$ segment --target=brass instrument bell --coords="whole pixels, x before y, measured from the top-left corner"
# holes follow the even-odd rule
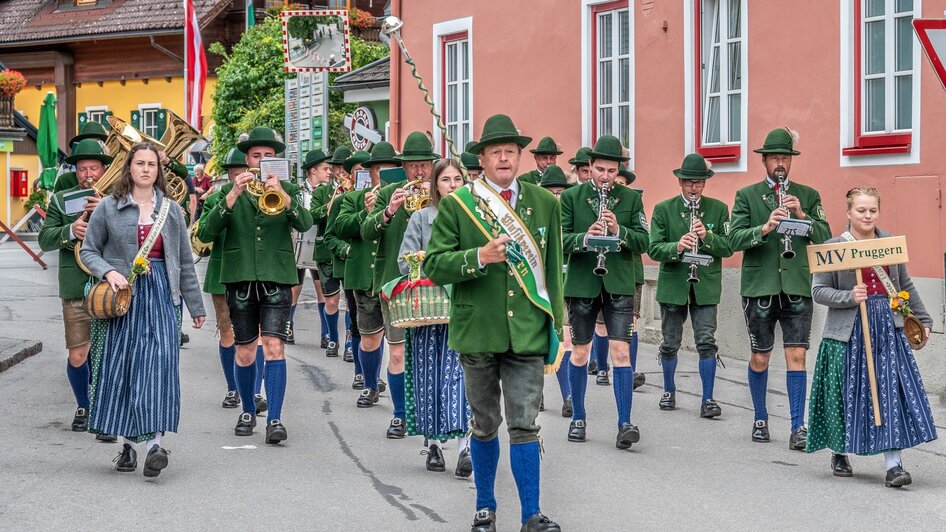
[[[430,201],[429,189],[421,186],[425,180],[421,179],[415,179],[402,187],[403,190],[406,190],[412,194],[404,200],[403,206],[406,212],[413,213],[429,205]]]
[[[275,190],[265,188],[265,184],[260,178],[260,168],[249,168],[247,171],[254,174],[257,178],[247,184],[246,190],[253,196],[258,198],[258,207],[260,211],[267,215],[276,215],[286,210],[287,206],[282,195]]]

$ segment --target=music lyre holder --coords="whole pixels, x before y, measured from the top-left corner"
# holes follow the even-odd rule
[[[789,218],[781,220],[776,228],[777,233],[786,235],[792,237],[802,237],[807,236],[812,226],[812,222],[809,220],[804,220]]]
[[[707,266],[714,262],[714,257],[712,256],[700,253],[684,252],[681,257],[681,261],[685,263],[691,264],[695,264],[699,266]]]
[[[588,249],[597,252],[603,251],[606,252],[617,252],[621,249],[619,237],[612,235],[603,235],[601,236],[589,236],[587,243]]]

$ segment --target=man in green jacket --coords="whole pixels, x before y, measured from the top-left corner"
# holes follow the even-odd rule
[[[557,163],[557,156],[563,153],[558,147],[557,143],[552,138],[547,136],[541,139],[535,149],[529,150],[533,155],[536,167],[536,169],[519,176],[518,179],[527,181],[531,184],[538,185],[547,167]]]
[[[48,204],[46,217],[38,238],[41,249],[45,251],[59,250],[59,295],[61,299],[66,348],[69,354],[66,371],[77,405],[71,427],[73,431],[85,433],[88,429],[90,368],[88,362],[90,339],[91,318],[84,309],[85,288],[90,279],[89,275],[79,268],[75,258],[74,248],[85,236],[89,217],[101,199],[94,195],[72,200],[67,204],[65,196],[83,190],[88,190],[101,178],[112,158],[105,153],[101,142],[95,139],[86,139],[77,143],[73,154],[65,160],[76,167],[77,185],[55,193]],[[80,213],[72,206],[74,202],[85,202]],[[114,442],[115,436],[99,435],[98,439]]]
[[[275,176],[265,176],[265,188],[281,195],[287,209],[271,216],[259,210],[257,197],[245,192],[248,184],[257,178],[251,172],[244,172],[221,189],[222,199],[214,207],[205,221],[207,238],[215,238],[226,228],[223,248],[221,282],[226,285],[227,299],[237,347],[235,380],[241,397],[248,397],[253,394],[257,371],[265,371],[265,384],[269,404],[265,443],[277,444],[287,438],[287,431],[280,418],[286,386],[286,371],[284,343],[288,336],[291,286],[297,282],[292,231],[306,232],[312,225],[311,215],[302,205],[302,198],[298,187]],[[248,167],[258,169],[262,158],[273,157],[286,148],[278,134],[270,128],[258,127],[251,130],[247,139],[238,143],[237,148],[245,154]],[[256,423],[255,403],[243,400],[243,411],[234,430],[237,436],[251,436]],[[263,340],[265,369],[256,368],[256,342],[261,335]]]
[[[95,139],[103,142],[107,139],[108,133],[101,123],[93,121],[89,121],[80,128],[79,134],[74,137],[68,142],[74,153],[79,142],[86,139]],[[75,171],[72,171],[63,173],[58,176],[54,185],[53,193],[74,188],[79,185],[78,179]]]
[[[401,276],[398,263],[401,245],[411,213],[404,206],[410,196],[428,187],[433,161],[439,158],[433,153],[430,140],[424,132],[415,131],[409,134],[405,140],[402,152],[397,158],[401,163],[408,178],[382,187],[373,208],[361,226],[361,237],[366,240],[378,240],[378,248],[374,263],[374,276],[372,290],[375,294],[380,294],[385,284]],[[387,433],[389,439],[399,439],[406,437],[406,414],[404,372],[404,352],[405,330],[392,326],[387,304],[381,303],[381,309],[389,351],[388,378],[394,411]],[[414,185],[407,186],[408,181]]]
[[[595,144],[589,155],[592,179],[567,191],[561,196],[563,219],[563,246],[568,263],[564,286],[574,347],[569,373],[573,405],[573,414],[568,433],[568,441],[583,442],[586,437],[586,416],[584,400],[587,383],[587,367],[596,321],[600,311],[605,322],[613,366],[613,386],[618,414],[616,448],[627,449],[640,440],[640,430],[631,423],[631,412],[634,374],[630,359],[629,344],[632,338],[636,276],[633,255],[645,252],[648,244],[647,226],[640,193],[626,187],[614,185],[621,163],[628,159],[618,138],[604,134]],[[618,245],[605,253],[595,244],[600,237],[609,238]],[[606,271],[599,271],[603,258]]]
[[[657,285],[656,301],[660,304],[662,340],[659,349],[664,378],[664,392],[659,403],[660,410],[675,410],[675,372],[678,360],[677,356],[682,340],[683,327],[689,312],[699,359],[699,371],[702,383],[701,418],[712,418],[721,415],[721,409],[713,397],[718,348],[716,343],[717,311],[722,289],[722,259],[733,254],[724,230],[729,218],[728,206],[721,201],[704,195],[706,182],[714,173],[700,154],[689,154],[684,159],[681,167],[673,171],[681,188],[681,194],[657,204],[654,210],[650,232],[649,256],[660,263]],[[686,259],[712,259],[708,265],[689,264]],[[694,250],[704,257],[693,257],[686,255]]]
[[[332,195],[338,196],[351,189],[350,175],[345,169],[343,162],[353,154],[347,146],[341,146],[335,149],[332,157],[328,160],[330,171],[330,181],[333,185],[332,190],[337,193]],[[327,258],[323,266],[319,267],[320,283],[323,275],[327,274],[327,278],[337,279],[340,285],[343,278],[344,271],[336,272],[332,267],[335,260],[334,256],[325,244],[324,237],[326,231],[319,231],[316,240],[316,252]],[[351,326],[351,309],[346,309],[345,319],[346,335],[343,358],[344,362],[353,362]],[[330,209],[326,208],[324,224],[326,229]],[[327,348],[328,340],[323,334],[322,340]],[[314,223],[316,223],[315,217],[313,213]]]
[[[819,244],[831,237],[830,229],[817,190],[789,180],[793,156],[799,155],[792,132],[782,128],[769,131],[762,148],[753,151],[761,153],[766,175],[764,180],[736,191],[729,234],[730,245],[734,251],[744,251],[741,276],[741,296],[752,351],[748,371],[748,381],[755,412],[752,442],[770,442],[767,420],[766,395],[769,361],[774,345],[774,334],[776,323],[781,326],[787,369],[786,380],[791,416],[792,433],[788,443],[791,450],[805,450],[808,429],[803,425],[807,382],[805,359],[809,343],[812,315],[811,280],[805,247],[810,243]],[[781,235],[778,229],[782,221],[787,219],[806,220],[811,223],[807,235]]]
[[[485,122],[480,141],[468,150],[479,155],[485,176],[459,189],[440,201],[438,214],[432,226],[424,269],[431,281],[439,285],[452,285],[449,347],[459,353],[464,373],[467,399],[473,413],[471,446],[476,492],[476,511],[472,531],[495,530],[495,506],[494,485],[500,448],[498,434],[504,397],[510,443],[510,461],[520,498],[522,531],[559,531],[560,527],[539,512],[540,450],[536,420],[542,393],[544,366],[557,364],[563,320],[561,206],[552,193],[516,177],[522,150],[532,139],[520,135],[509,116],[495,114]]]
[[[340,280],[332,276],[331,264],[332,254],[324,244],[324,236],[328,215],[328,203],[338,190],[333,184],[329,157],[320,148],[308,152],[302,165],[306,178],[306,184],[310,189],[308,208],[313,218],[313,226],[315,230],[315,239],[312,256],[306,259],[315,262],[317,269],[310,270],[318,298],[318,311],[320,319],[322,347],[326,349],[326,357],[338,357],[338,311],[341,289]],[[305,277],[305,268],[299,268],[300,283],[293,290],[294,300],[297,300]]]
[[[578,184],[582,184],[588,181],[591,177],[591,170],[589,164],[588,152],[592,149],[588,147],[581,147],[576,152],[575,156],[568,161],[578,178]]]

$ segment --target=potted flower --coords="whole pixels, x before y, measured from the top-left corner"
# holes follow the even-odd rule
[[[20,72],[12,70],[2,70],[0,73],[0,127],[13,127],[14,98],[26,85],[26,79]]]

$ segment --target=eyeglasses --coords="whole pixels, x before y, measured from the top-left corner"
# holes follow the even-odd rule
[[[683,186],[695,188],[701,188],[705,186],[705,180],[692,180],[684,179],[680,181]]]

